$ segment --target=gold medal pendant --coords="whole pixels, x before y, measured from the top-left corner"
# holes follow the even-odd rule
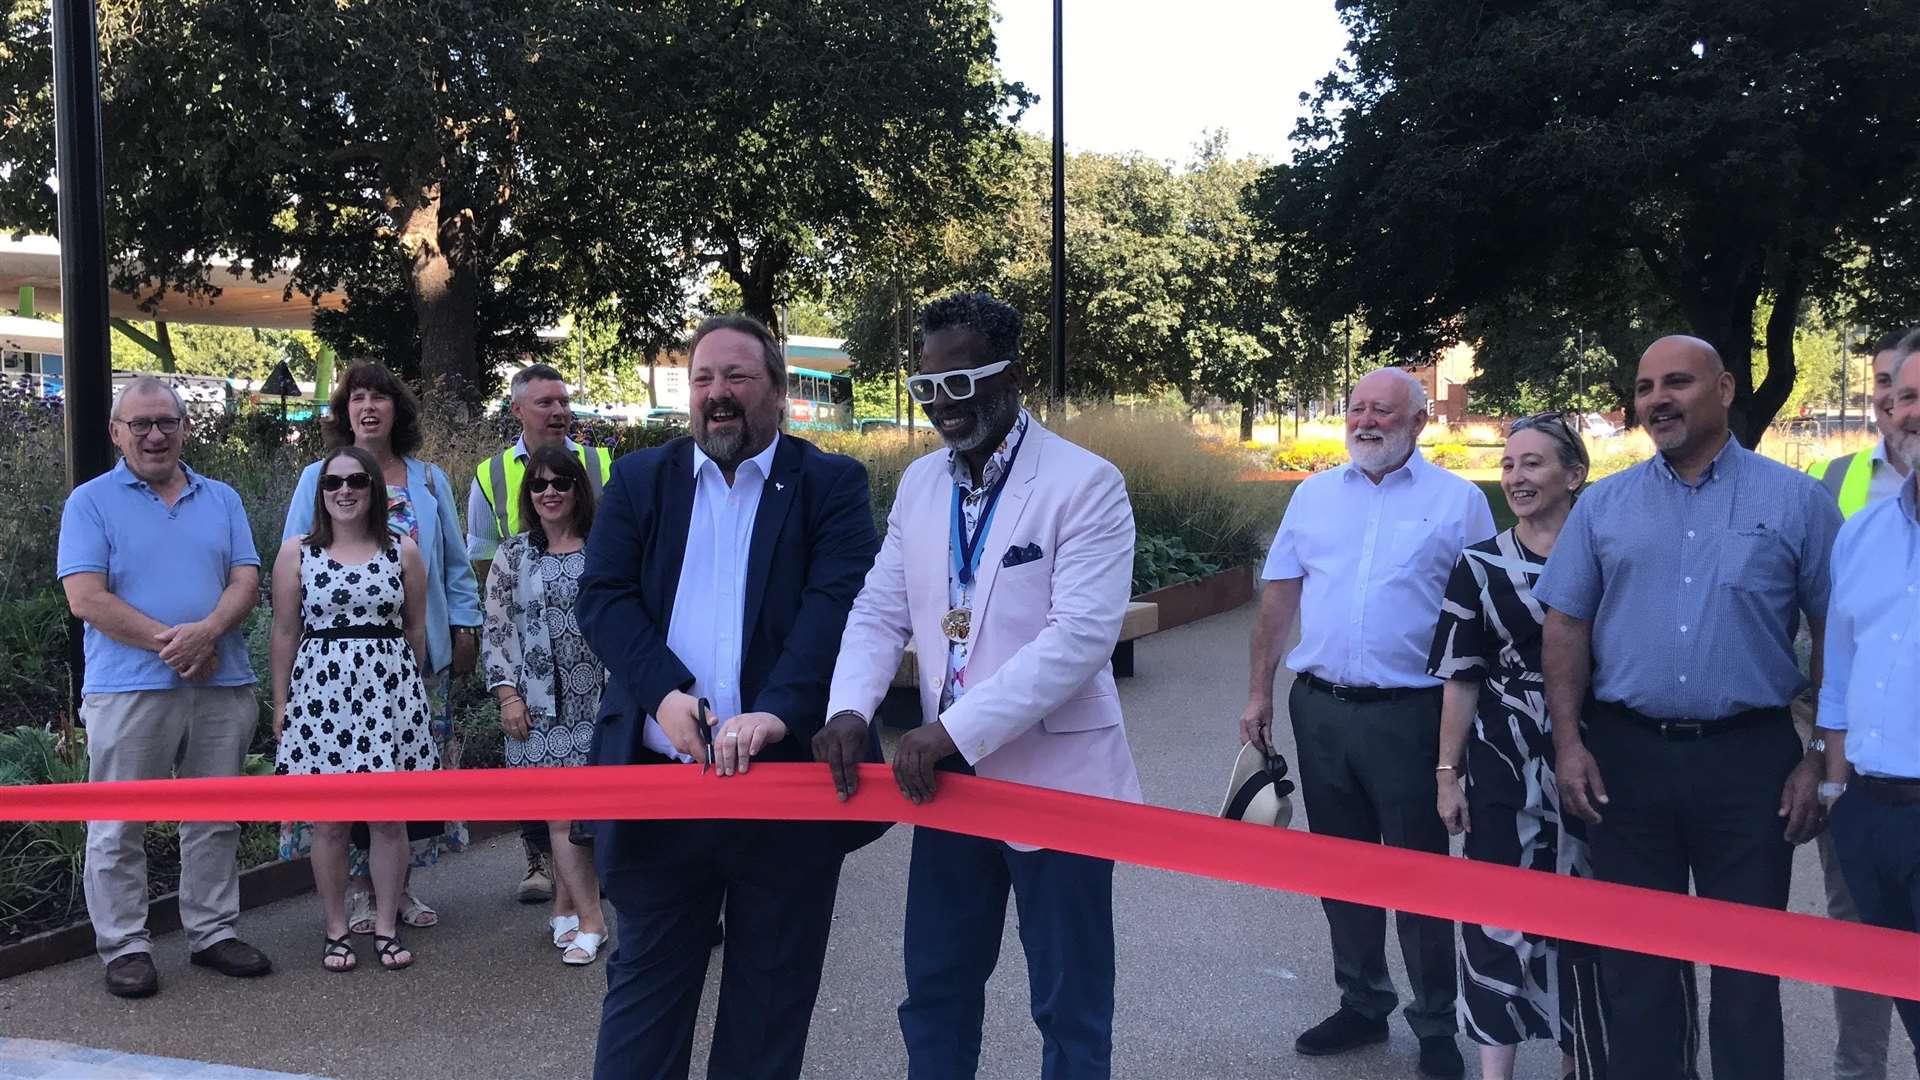
[[[942,617],[940,625],[943,632],[950,641],[956,643],[965,643],[970,633],[972,612],[969,607],[959,607],[948,610]]]

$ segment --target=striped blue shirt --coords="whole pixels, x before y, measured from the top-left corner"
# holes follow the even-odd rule
[[[1920,520],[1917,516],[1915,483],[1910,478],[1896,498],[1871,504],[1848,521],[1835,542],[1832,560],[1832,596],[1825,636],[1824,676],[1820,694],[1819,724],[1823,727],[1847,732],[1846,758],[1860,773],[1920,779],[1920,680]]]
[[[1593,691],[1596,698],[1660,718],[1712,720],[1754,708],[1785,707],[1804,684],[1792,647],[1801,614],[1823,618],[1830,598],[1829,555],[1842,516],[1821,483],[1802,473],[1762,457],[1730,440],[1694,485],[1687,484],[1660,455],[1597,483],[1578,500],[1534,593],[1546,605],[1593,625]]]

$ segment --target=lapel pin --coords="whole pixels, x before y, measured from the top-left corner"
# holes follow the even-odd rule
[[[775,486],[777,491],[784,491],[784,484],[780,482],[776,482]]]

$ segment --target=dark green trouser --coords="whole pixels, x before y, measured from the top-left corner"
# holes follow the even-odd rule
[[[1434,767],[1437,762],[1441,692],[1439,688],[1391,701],[1360,703],[1342,701],[1297,679],[1288,696],[1308,825],[1314,833],[1446,855],[1449,838],[1437,813]],[[1386,1019],[1398,1003],[1385,958],[1385,910],[1376,907],[1330,900],[1322,902],[1330,928],[1336,980],[1344,1006],[1372,1019]],[[1405,1017],[1416,1036],[1449,1035],[1457,1032],[1454,924],[1440,919],[1396,913],[1398,936],[1413,992]]]

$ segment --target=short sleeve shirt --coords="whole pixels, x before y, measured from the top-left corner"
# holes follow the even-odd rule
[[[1393,689],[1438,686],[1441,680],[1428,672],[1428,654],[1446,583],[1464,548],[1494,536],[1494,524],[1486,497],[1474,484],[1423,460],[1417,450],[1406,464],[1375,483],[1351,464],[1309,477],[1296,488],[1270,549],[1262,577],[1268,581],[1302,578],[1301,643],[1288,657],[1288,667],[1337,684]]]
[[[122,461],[111,471],[79,486],[69,495],[63,511],[56,570],[61,579],[77,573],[103,573],[109,592],[144,614],[168,626],[204,619],[215,609],[234,568],[261,565],[240,497],[230,486],[183,467],[188,482],[171,508]],[[190,685],[151,651],[117,642],[88,624],[84,632],[85,693],[110,693],[179,688]],[[231,688],[256,682],[243,636],[237,628],[218,640],[216,673],[202,685]]]
[[[1843,519],[1820,481],[1746,450],[1731,439],[1695,484],[1687,484],[1660,455],[1595,484],[1575,504],[1535,592],[1541,602],[1576,619],[1592,621],[1593,695],[1652,717],[1714,721],[1748,709],[1784,707],[1804,684],[1792,646],[1802,614],[1824,619],[1831,589],[1828,572],[1832,543]]]

